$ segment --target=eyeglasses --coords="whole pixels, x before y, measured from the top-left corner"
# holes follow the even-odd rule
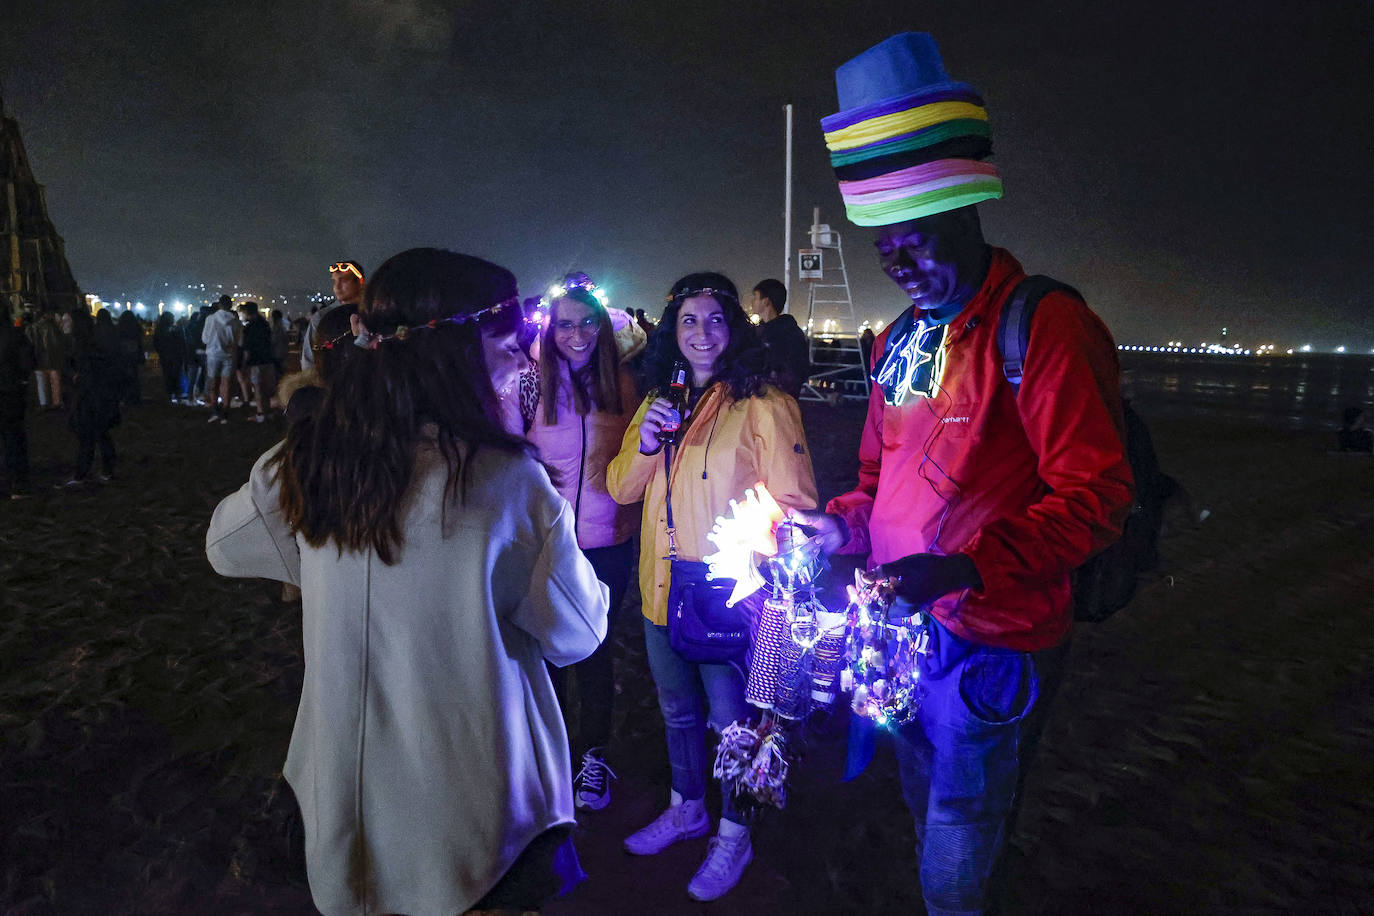
[[[363,280],[363,276],[360,270],[354,264],[347,262],[338,262],[328,267],[331,274],[338,272],[349,272],[355,275],[356,279]]]
[[[554,323],[555,329],[560,332],[569,332],[576,329],[593,330],[597,329],[600,323],[600,316],[590,315],[577,322],[569,320],[560,320]]]

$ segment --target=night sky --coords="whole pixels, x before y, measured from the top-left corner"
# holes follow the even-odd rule
[[[121,2],[10,2],[0,9],[0,77],[80,286],[103,296],[153,294],[163,281],[236,282],[270,288],[327,288],[326,263],[351,256],[370,268],[401,248],[430,244],[482,255],[512,268],[530,295],[571,269],[584,269],[608,288],[614,305],[657,311],[671,282],[689,270],[721,269],[746,288],[783,270],[783,103],[795,103],[795,240],[798,245],[814,204],[843,235],[860,319],[891,320],[903,298],[877,270],[869,233],[845,222],[817,121],[836,110],[833,68],[895,31],[932,31],[953,77],[976,85],[986,97],[1007,198],[980,206],[989,241],[1009,247],[1027,268],[1075,284],[1123,342],[1214,341],[1223,323],[1243,342],[1374,348],[1374,107],[1371,103],[1374,4],[1363,2],[944,3],[534,2],[451,3],[432,0]]]

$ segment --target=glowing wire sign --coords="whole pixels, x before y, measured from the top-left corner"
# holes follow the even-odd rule
[[[946,324],[931,324],[922,319],[902,331],[885,354],[875,374],[875,381],[883,388],[886,403],[890,406],[901,406],[909,394],[931,399],[939,391],[946,360]]]

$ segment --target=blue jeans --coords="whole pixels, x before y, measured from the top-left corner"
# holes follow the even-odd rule
[[[655,684],[664,721],[673,788],[686,800],[704,799],[708,768],[705,733],[708,722],[719,731],[733,722],[751,719],[751,710],[745,700],[745,677],[739,669],[730,664],[697,664],[684,660],[670,645],[667,627],[654,624],[646,618],[644,624],[646,655]],[[722,792],[722,818],[741,823],[729,792]],[[709,709],[709,714],[703,710],[703,697]]]
[[[1014,821],[1021,786],[1061,672],[1067,645],[1034,653],[982,646],[959,638],[932,619],[931,653],[920,666],[924,694],[916,719],[892,735],[905,799],[915,819],[923,894],[930,916],[982,913],[987,903],[989,886]]]

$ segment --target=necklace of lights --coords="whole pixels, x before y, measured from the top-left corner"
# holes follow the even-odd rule
[[[887,350],[875,373],[874,380],[883,390],[885,401],[889,406],[901,406],[909,395],[932,399],[940,389],[946,361],[947,322],[935,323],[922,318],[904,330]]]

